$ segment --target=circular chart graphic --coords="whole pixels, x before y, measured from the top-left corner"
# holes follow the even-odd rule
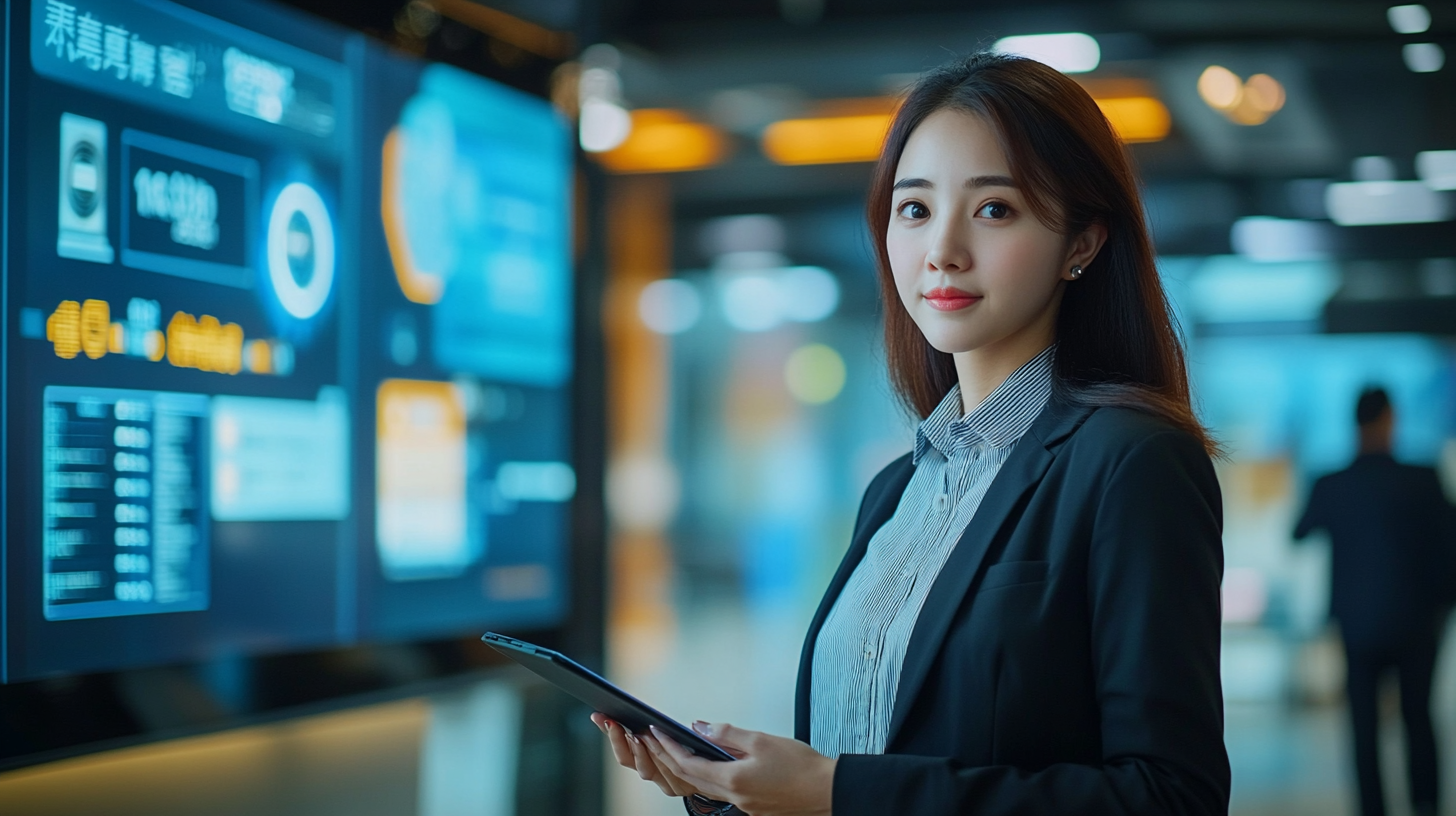
[[[333,226],[324,202],[316,190],[302,182],[293,182],[283,188],[274,203],[268,220],[266,250],[269,279],[281,305],[292,316],[299,319],[310,319],[325,306],[333,282],[335,258],[335,240]]]

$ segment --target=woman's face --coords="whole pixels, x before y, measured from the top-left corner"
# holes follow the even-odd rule
[[[1038,351],[1053,340],[1057,308],[1073,264],[1087,266],[1102,240],[1083,235],[1072,241],[1042,223],[1028,208],[1023,192],[1016,187],[994,129],[975,113],[943,108],[929,116],[911,133],[897,167],[886,240],[893,275],[901,301],[932,347],[951,354],[1003,346]]]

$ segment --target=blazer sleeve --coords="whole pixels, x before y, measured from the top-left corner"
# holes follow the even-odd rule
[[[1099,764],[1056,764],[1039,770],[1005,766],[969,767],[950,758],[906,755],[842,755],[836,768],[832,811],[838,816],[891,812],[946,816],[1050,816],[1074,813],[1138,816],[1227,814],[1231,775],[1224,745],[1220,671],[1221,500],[1211,462],[1197,441],[1182,432],[1160,432],[1137,443],[1114,470],[1098,500],[1089,554],[1088,585],[1094,691],[1100,707],[1102,756]]]

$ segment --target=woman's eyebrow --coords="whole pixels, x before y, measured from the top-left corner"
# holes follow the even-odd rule
[[[928,180],[923,178],[907,178],[896,182],[893,187],[892,191],[912,188],[925,189],[933,188],[934,185]]]
[[[985,175],[972,177],[965,182],[964,186],[968,189],[977,189],[987,187],[1007,187],[1014,188],[1018,186],[1011,177],[1004,175]],[[923,178],[907,178],[896,182],[891,190],[896,191],[906,189],[934,189],[933,183]]]
[[[1003,175],[989,175],[985,176],[978,176],[968,179],[965,183],[966,189],[973,189],[987,187],[1007,187],[1014,188],[1018,186],[1011,177]]]

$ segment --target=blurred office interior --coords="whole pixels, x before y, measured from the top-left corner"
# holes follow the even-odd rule
[[[672,715],[789,734],[801,635],[848,541],[861,493],[878,469],[911,448],[915,421],[893,400],[883,367],[877,285],[862,210],[871,167],[898,96],[924,69],[985,47],[1028,54],[1074,76],[1098,102],[1136,160],[1163,278],[1186,337],[1196,406],[1228,453],[1216,464],[1224,496],[1223,679],[1237,816],[1356,813],[1339,639],[1327,623],[1328,542],[1293,543],[1290,534],[1312,481],[1355,457],[1355,396],[1368,384],[1387,387],[1397,408],[1396,458],[1436,466],[1456,499],[1456,69],[1456,4],[1325,0],[1101,0],[1004,4],[964,0],[599,0],[292,0],[290,7],[405,55],[456,66],[553,103],[576,139],[572,217],[576,359],[568,414],[577,487],[570,530],[572,614],[549,625],[553,644],[577,649],[610,678]],[[673,814],[682,806],[602,758],[596,732],[573,705],[448,638],[487,628],[532,635],[483,614],[426,633],[389,635],[365,651],[275,659],[283,688],[324,661],[367,661],[374,681],[314,698],[301,693],[239,719],[167,715],[167,669],[135,669],[119,681],[130,706],[152,705],[156,721],[117,740],[37,753],[0,774],[0,812],[214,813]],[[1447,638],[1432,699],[1444,756],[1445,814],[1456,809],[1456,643]],[[1394,688],[1382,737],[1391,813],[1408,813]],[[31,681],[84,687],[88,676]]]

